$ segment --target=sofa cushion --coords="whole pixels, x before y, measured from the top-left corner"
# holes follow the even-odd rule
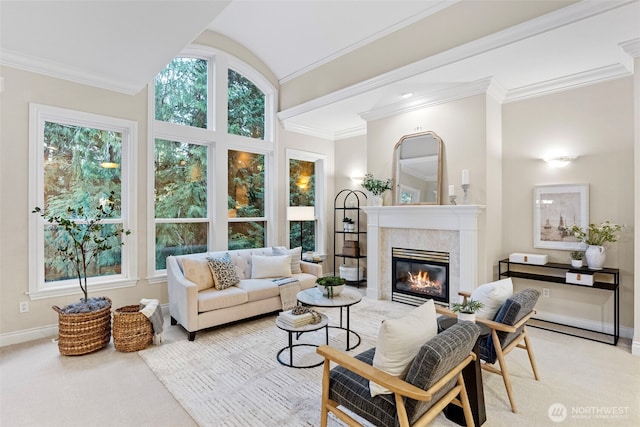
[[[291,268],[290,255],[274,256],[268,256],[252,255],[252,269],[251,278],[254,279],[266,278],[289,277],[291,276]]]
[[[182,261],[183,272],[186,279],[196,284],[198,291],[214,287],[214,282],[212,274],[208,264],[208,261],[204,259],[200,259],[184,258]]]
[[[373,366],[392,375],[403,378],[411,363],[422,346],[426,342],[437,334],[437,318],[434,303],[431,299],[399,319],[387,319],[382,322],[379,331],[375,355],[373,361]],[[391,391],[371,381],[370,385],[371,396],[391,393]]]
[[[248,296],[246,291],[234,286],[221,290],[217,290],[213,288],[198,292],[198,312],[200,313],[240,305],[248,302]]]
[[[279,287],[270,279],[242,279],[236,286],[241,289],[246,291],[248,295],[248,301],[250,302],[279,296]]]
[[[283,246],[278,247],[272,247],[273,255],[276,256],[287,255],[291,255],[290,262],[291,260],[291,274],[297,274],[302,273],[300,263],[301,259],[302,247],[297,247],[293,249],[288,249]]]
[[[513,285],[511,277],[500,280],[484,284],[475,289],[471,294],[470,298],[476,301],[482,302],[483,306],[476,312],[476,317],[490,320],[494,319],[498,311],[507,299],[513,295]]]
[[[214,283],[214,287],[218,290],[222,290],[232,286],[236,285],[239,281],[235,266],[231,260],[230,255],[227,253],[220,258],[208,258],[208,264],[212,274]]]

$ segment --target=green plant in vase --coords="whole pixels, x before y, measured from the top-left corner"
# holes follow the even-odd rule
[[[332,298],[337,295],[341,292],[342,288],[336,288],[342,286],[343,288],[347,280],[343,278],[336,276],[326,276],[322,277],[319,277],[316,281],[317,284],[325,289],[328,298]]]

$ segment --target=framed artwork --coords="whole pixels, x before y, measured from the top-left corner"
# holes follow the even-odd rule
[[[589,190],[588,184],[575,184],[573,185],[546,185],[534,187],[534,248],[540,248],[566,250],[585,250],[585,245],[577,240],[569,230],[574,224],[582,228],[586,227],[589,222],[588,214],[589,204],[588,194]]]

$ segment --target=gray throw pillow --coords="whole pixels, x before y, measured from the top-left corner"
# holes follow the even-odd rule
[[[301,247],[297,247],[293,249],[288,249],[283,246],[278,247],[272,247],[272,255],[276,256],[287,255],[291,255],[291,274],[297,274],[302,273],[301,269],[300,264],[302,249]]]

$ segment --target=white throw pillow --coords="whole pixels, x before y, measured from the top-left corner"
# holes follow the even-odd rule
[[[207,261],[208,260],[186,258],[182,258],[182,263],[184,275],[186,279],[196,284],[198,291],[210,288],[214,286],[214,280]]]
[[[387,319],[382,322],[379,330],[376,348],[372,365],[377,368],[397,377],[403,378],[406,374],[411,363],[422,346],[429,340],[437,334],[437,317],[433,300],[429,300],[422,305],[416,308],[400,319]],[[381,394],[388,394],[392,392],[370,380],[369,386],[372,397]]]
[[[255,279],[264,278],[291,277],[291,264],[290,259],[291,255],[275,256],[268,256],[252,255],[252,267],[251,278]]]
[[[275,256],[287,255],[287,254],[291,255],[291,274],[297,274],[302,273],[300,263],[301,259],[302,247],[297,247],[293,249],[288,249],[283,246],[279,247],[272,247],[272,254]]]
[[[475,289],[472,293],[470,298],[483,303],[483,307],[476,312],[476,317],[484,319],[493,320],[500,308],[508,298],[512,296],[513,292],[513,285],[511,277],[497,281],[484,284]]]

